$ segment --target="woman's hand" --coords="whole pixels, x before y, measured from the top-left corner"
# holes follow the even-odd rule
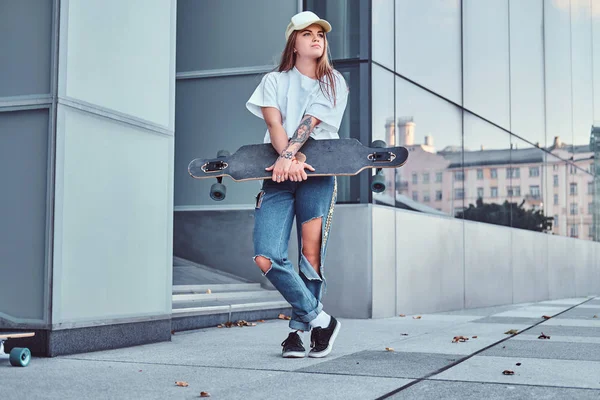
[[[287,158],[279,157],[275,163],[271,166],[265,169],[267,171],[273,171],[272,180],[278,183],[282,182],[288,179],[289,175],[289,171],[291,166],[293,162],[291,158]]]
[[[316,170],[312,166],[304,162],[294,161],[291,166],[289,172],[289,180],[297,182],[307,179],[307,175],[305,169],[308,169],[313,172]]]

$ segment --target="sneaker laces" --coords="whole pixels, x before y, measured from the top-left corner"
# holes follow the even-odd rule
[[[285,347],[287,345],[293,345],[302,346],[302,342],[299,335],[295,332],[290,332],[288,336],[281,344],[281,346]]]

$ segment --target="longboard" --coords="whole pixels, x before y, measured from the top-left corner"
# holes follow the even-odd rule
[[[408,150],[404,147],[387,147],[384,141],[374,141],[370,147],[362,145],[357,139],[329,139],[325,140],[309,140],[302,147],[300,151],[306,158],[306,162],[315,168],[314,172],[306,170],[307,176],[347,176],[356,175],[366,169],[373,168],[378,170],[371,184],[371,189],[376,192],[381,192],[385,190],[385,182],[380,171],[384,168],[397,168],[403,166],[408,158]],[[222,150],[218,152],[216,158],[196,158],[189,163],[188,170],[190,176],[196,179],[216,178],[218,182],[211,189],[211,198],[218,201],[225,198],[226,189],[222,183],[222,178],[228,176],[235,181],[244,181],[266,179],[271,179],[272,173],[264,170],[273,164],[279,156],[270,143],[245,145],[241,147],[233,154]]]

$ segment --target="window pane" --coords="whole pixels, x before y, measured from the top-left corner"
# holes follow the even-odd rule
[[[48,133],[49,113],[47,109],[13,112],[0,112],[0,182],[2,182],[2,196],[0,196],[0,249],[2,277],[0,281],[0,293],[8,299],[27,299],[22,305],[20,301],[9,301],[2,304],[2,312],[34,319],[41,319],[44,306],[44,285],[46,250],[46,214]]]
[[[339,59],[358,58],[360,51],[360,25],[365,20],[360,18],[360,0],[306,0],[306,9],[314,12],[320,17],[331,23],[332,27],[332,31],[327,35],[330,42],[331,55],[332,59]],[[253,1],[248,3],[254,5]]]
[[[410,162],[401,168],[397,170],[398,194],[404,195],[413,189],[413,185],[407,183],[412,174],[435,176],[435,182],[429,179],[427,183],[421,182],[414,190],[441,191],[443,195],[443,201],[434,207],[449,216],[454,216],[456,209],[463,207],[462,199],[453,198],[455,188],[463,188],[462,181],[454,178],[456,174],[462,175],[461,130],[461,112],[459,108],[413,84],[400,77],[396,77],[396,123],[398,143],[411,147]]]
[[[546,215],[544,211],[545,201],[542,191],[544,184],[544,180],[540,173],[540,169],[544,166],[545,156],[546,153],[541,149],[533,145],[514,136],[511,136],[511,165],[513,171],[521,171],[513,174],[510,180],[512,186],[521,189],[515,191],[509,201],[511,202],[511,226],[516,228],[540,232],[549,232],[552,228],[551,223],[546,221]]]
[[[594,102],[594,117],[595,121],[600,121],[600,68],[597,67],[600,66],[600,5],[596,2],[592,1],[592,20],[593,40],[593,64],[595,68],[593,70],[593,80]]]
[[[384,140],[388,145],[393,146],[396,144],[394,105],[394,74],[374,64],[372,67],[372,140]],[[395,169],[384,169],[383,173],[386,178],[386,190],[382,193],[373,193],[373,200],[390,205],[395,205]]]
[[[505,128],[510,130],[509,117],[509,69],[508,16],[508,0],[483,1],[479,0],[464,0],[464,21],[463,25],[464,33],[463,39],[464,45],[464,103],[465,107]]]
[[[53,0],[20,0],[18,1],[2,1],[0,8],[0,48],[2,52],[0,67],[0,97],[4,97],[50,93],[51,60],[52,44],[52,16]]]
[[[544,209],[546,217],[553,218],[553,225],[551,229],[552,234],[564,236],[568,236],[571,233],[568,231],[567,220],[569,210],[567,205],[572,197],[568,194],[569,188],[569,170],[567,162],[552,155],[547,153],[543,153],[545,161],[542,176],[545,189],[544,198],[553,200],[544,202]]]
[[[573,152],[578,154],[579,146],[583,146],[587,149],[590,139],[591,127],[594,122],[593,97],[592,48],[592,35],[591,12],[591,5],[589,0],[571,1],[571,16],[572,76],[573,80],[572,84],[573,98],[573,137],[572,142],[574,146]]]
[[[461,105],[461,4],[460,0],[396,0],[396,71],[400,74]]]
[[[393,70],[394,68],[394,0],[372,0],[372,59],[377,62]]]
[[[545,0],[544,6],[545,14],[544,29],[545,51],[546,95],[546,138],[548,146],[552,144],[554,137],[560,137],[561,141],[568,144],[572,144],[572,107],[571,84],[571,58],[570,15],[569,2],[549,0]],[[569,158],[568,154],[565,158]]]
[[[545,144],[544,114],[544,79],[543,40],[541,28],[543,23],[543,11],[542,2],[536,1],[510,0],[510,54],[511,108],[511,132],[534,143]]]
[[[507,189],[512,188],[511,178],[507,178],[507,171],[510,171],[510,139],[508,134],[483,120],[469,113],[465,113],[464,142],[465,142],[464,161],[465,179],[464,183],[465,191],[465,219],[506,226],[510,226],[510,207],[506,202],[509,198]],[[477,180],[476,169],[483,169],[483,180]],[[483,188],[484,195],[482,199],[478,199],[476,188]]]
[[[177,71],[180,72],[278,64],[285,45],[285,30],[292,16],[298,12],[298,0],[257,0],[249,1],[227,0],[212,1],[178,0],[177,5]],[[257,21],[269,21],[269,23],[257,23]],[[334,25],[335,30],[341,28]]]

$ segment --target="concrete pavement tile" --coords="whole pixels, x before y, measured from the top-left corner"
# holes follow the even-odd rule
[[[276,379],[284,373],[279,372],[213,368],[153,365],[132,363],[71,360],[62,358],[46,359],[35,358],[26,369],[0,365],[0,373],[2,384],[2,399],[98,399],[191,399],[198,398],[201,391],[209,392],[213,398],[220,399],[230,398],[229,391],[240,385],[250,389],[253,383],[262,379]],[[179,387],[175,385],[176,381],[188,382],[189,387]]]
[[[600,389],[600,362],[589,361],[556,360],[524,358],[475,356],[435,376],[436,380],[445,380],[479,382],[494,382],[510,384],[525,384],[546,386]],[[515,375],[503,375],[502,372],[507,369],[515,371]],[[522,366],[515,366],[516,362],[521,362]]]
[[[588,307],[579,306],[564,313],[554,318],[561,319],[592,319],[595,314],[599,320],[600,318],[600,306],[592,308],[588,306]]]
[[[261,400],[268,399],[334,399],[372,399],[390,392],[410,382],[410,379],[389,378],[324,374],[312,374],[288,372],[282,375],[276,375],[250,383],[239,385],[233,390],[227,392],[227,399]]]
[[[569,306],[565,307],[545,306],[529,306],[531,307],[526,307],[495,314],[494,317],[510,317],[531,318],[538,319],[545,315],[549,316],[553,316],[559,313],[564,311],[569,308]]]
[[[569,305],[571,306],[580,304],[584,302],[590,298],[584,298],[563,299],[543,301],[536,304],[545,305],[557,304],[560,305]]]
[[[600,337],[591,337],[569,336],[565,336],[551,335],[544,331],[544,334],[551,337],[552,342],[578,343],[589,343],[600,344]],[[535,335],[523,335],[525,334],[512,337],[510,340],[535,341],[541,340]]]
[[[600,304],[591,304],[587,303],[585,304],[579,305],[574,309],[580,309],[589,308],[600,309]]]
[[[309,367],[304,368],[297,370],[303,372],[326,373],[369,376],[407,378],[420,378],[460,359],[462,356],[447,354],[415,353],[389,352],[384,349],[380,351],[364,351],[341,357]]]
[[[536,341],[518,340],[509,340],[491,348],[479,354],[478,356],[499,356],[504,357],[548,359],[559,360],[573,360],[600,361],[600,352],[597,344],[589,343],[559,342],[552,342],[552,335],[550,339],[539,339]]]
[[[534,325],[544,320],[540,314],[540,317],[538,318],[511,317],[500,317],[492,316],[478,319],[472,322],[479,323],[489,323],[510,324],[525,325],[530,326]]]
[[[137,362],[160,362],[170,364],[182,364],[186,365],[236,367],[259,369],[292,370],[302,367],[310,366],[324,361],[324,359],[300,359],[290,360],[281,358],[281,343],[288,335],[287,321],[278,320],[261,323],[254,327],[210,328],[194,331],[182,332],[174,334],[171,342],[158,343],[128,348],[68,356],[75,359],[118,360]],[[342,327],[334,349],[328,359],[342,356],[365,350],[372,350],[384,348],[392,341],[397,341],[463,323],[473,318],[447,317],[437,319],[424,316],[419,320],[398,317],[374,320],[349,320],[341,319]],[[304,348],[309,349],[310,333],[303,333]],[[409,336],[401,336],[405,332]]]
[[[398,400],[402,399],[419,400],[441,399],[458,400],[508,400],[562,400],[567,399],[590,400],[597,400],[600,395],[600,391],[593,389],[578,389],[521,385],[500,384],[472,382],[446,382],[426,380],[416,384],[388,398]]]
[[[564,326],[579,327],[600,328],[600,318],[594,319],[581,319],[557,318],[553,318],[544,322],[543,325],[554,326]]]
[[[548,325],[548,323],[543,323],[545,324],[538,325],[538,328],[543,328],[543,332],[547,335],[551,336],[558,336],[567,337],[571,336],[588,337],[600,337],[600,328],[586,327],[568,326],[564,326]],[[516,337],[527,335],[535,336],[535,337],[539,336],[539,331],[532,329],[521,334]]]
[[[511,329],[516,329],[521,330],[529,327],[529,325],[468,323],[446,328],[414,337],[409,337],[404,340],[398,341],[391,341],[384,347],[392,347],[395,351],[408,352],[412,352],[469,355],[483,348],[493,344],[507,337],[505,332]],[[464,336],[470,339],[464,342],[453,343],[452,340],[456,336]],[[477,335],[477,339],[472,337]]]
[[[454,315],[477,316],[490,316],[499,313],[507,311],[513,310],[531,305],[538,304],[536,303],[525,303],[523,304],[515,304],[498,306],[478,308],[464,309],[459,310],[436,313],[438,315]]]

